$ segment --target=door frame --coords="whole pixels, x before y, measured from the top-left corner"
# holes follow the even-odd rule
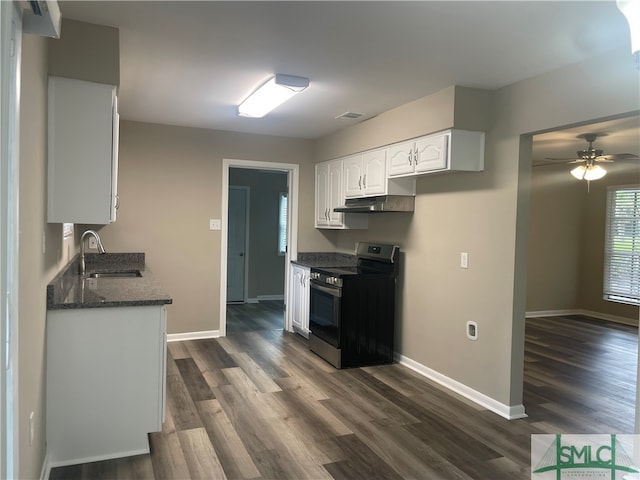
[[[299,165],[295,164],[223,158],[222,178],[221,221],[220,296],[219,336],[226,336],[226,313],[227,261],[228,247],[227,243],[228,227],[228,208],[229,174],[230,168],[238,168],[279,171],[287,173],[288,216],[287,229],[288,244],[285,259],[285,267],[289,265],[291,260],[297,258],[298,208],[299,176]],[[285,294],[285,302],[284,329],[292,332],[292,327],[288,313],[289,285],[290,268],[285,268],[284,288]]]
[[[19,433],[18,345],[19,251],[19,182],[20,102],[22,40],[22,6],[15,2],[0,2],[0,86],[0,290],[0,356],[2,364],[0,368],[0,478],[10,478],[19,477]]]
[[[245,192],[245,227],[244,262],[243,287],[243,302],[246,303],[248,299],[248,281],[249,249],[250,221],[250,187],[246,186],[239,186],[233,185],[228,187],[229,190],[239,190]],[[224,238],[228,239],[228,227]],[[228,203],[226,211],[227,213],[227,223],[228,221]],[[228,244],[227,246],[227,256],[228,254]],[[227,199],[229,193],[227,191]],[[225,296],[225,304],[227,303]],[[226,291],[226,285],[225,287],[225,293]],[[225,274],[225,279],[227,278]]]

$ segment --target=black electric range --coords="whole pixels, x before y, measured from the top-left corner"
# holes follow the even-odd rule
[[[359,242],[356,248],[357,266],[339,267],[319,267],[311,269],[310,296],[310,328],[309,345],[311,350],[338,368],[380,364],[394,362],[395,289],[399,266],[399,247],[394,245]]]

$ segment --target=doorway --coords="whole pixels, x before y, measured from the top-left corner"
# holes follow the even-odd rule
[[[606,154],[630,153],[638,155],[639,124],[637,116],[604,119],[596,123],[584,124],[539,133],[533,136],[527,274],[526,343],[525,354],[529,359],[525,364],[524,402],[527,410],[551,416],[562,414],[576,416],[590,408],[592,415],[583,414],[585,424],[604,410],[609,417],[608,429],[614,431],[620,416],[632,421],[631,407],[637,395],[637,374],[639,367],[635,359],[638,346],[637,327],[638,307],[604,300],[603,290],[606,217],[606,200],[608,188],[632,183],[637,184],[640,179],[636,163],[619,159],[605,164],[606,176],[590,183],[576,180],[571,174],[578,151],[586,147],[585,134],[598,131],[601,136],[595,146]],[[553,377],[547,385],[538,375],[539,357],[546,355],[565,367],[589,369],[588,375],[562,374],[570,380],[555,385]],[[551,404],[540,403],[539,390],[564,398],[571,408],[563,411]],[[584,341],[586,334],[580,331],[600,332],[594,340]],[[605,360],[617,355],[615,366],[608,368]],[[614,375],[622,371],[625,376],[625,388]],[[602,407],[598,402],[616,405],[615,409]],[[561,340],[543,340],[542,333]],[[560,372],[560,367],[549,366],[548,371]],[[620,345],[623,330],[626,334],[624,347]],[[635,332],[634,346],[629,340],[631,332]],[[626,423],[626,433],[631,433],[632,424]],[[527,383],[527,374],[535,381]],[[563,161],[548,161],[556,157]],[[608,384],[609,389],[598,390]]]
[[[249,322],[244,326],[248,329],[271,328],[274,316],[279,319],[277,327],[291,330],[286,313],[286,299],[288,295],[289,261],[297,252],[298,165],[255,161],[223,159],[221,257],[220,335],[225,337],[228,332],[239,331],[231,322],[238,317],[249,318]],[[284,231],[280,222],[280,207],[286,210]],[[286,239],[286,248],[282,252],[281,239],[283,232]],[[247,215],[242,222],[242,212]],[[246,202],[246,207],[242,208],[242,202]],[[283,195],[287,202],[281,202]],[[238,190],[245,190],[245,195]],[[256,319],[259,325],[253,324]]]

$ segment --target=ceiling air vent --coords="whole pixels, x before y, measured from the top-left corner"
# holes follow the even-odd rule
[[[364,115],[362,113],[350,112],[346,112],[334,118],[339,119],[356,119]]]

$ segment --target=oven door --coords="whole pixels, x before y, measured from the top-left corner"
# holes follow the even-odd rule
[[[342,289],[340,287],[328,285],[312,279],[310,282],[310,307],[309,326],[311,333],[337,348],[340,348],[340,316],[341,294]]]

